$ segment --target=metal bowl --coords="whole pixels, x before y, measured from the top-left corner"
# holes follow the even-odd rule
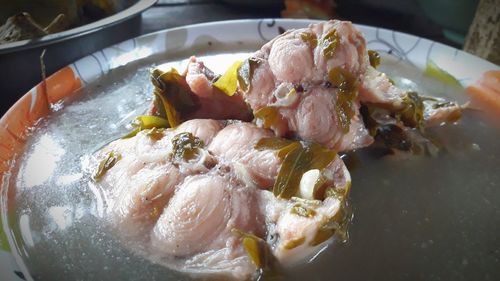
[[[19,98],[41,80],[40,56],[45,48],[44,62],[47,76],[81,57],[92,53],[105,47],[139,35],[141,18],[139,14],[154,4],[157,0],[121,0],[127,8],[112,15],[88,24],[32,40],[24,40],[0,45],[0,92],[2,99],[0,106],[0,114],[4,114],[7,109]]]

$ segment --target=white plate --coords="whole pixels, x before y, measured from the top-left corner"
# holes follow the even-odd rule
[[[84,87],[118,67],[140,61],[151,61],[152,57],[160,56],[164,59],[166,55],[185,51],[186,55],[190,53],[207,52],[248,50],[249,46],[259,46],[287,29],[304,27],[313,22],[309,20],[263,19],[261,20],[245,20],[205,23],[166,30],[131,39],[111,47],[98,51],[71,64],[49,78],[48,89],[49,101],[54,103],[71,95],[80,87]],[[500,69],[498,66],[459,50],[445,45],[411,35],[380,28],[361,25],[356,25],[366,38],[368,48],[393,55],[397,60],[406,62],[423,70],[430,59],[441,68],[453,75],[464,87],[476,81],[486,71]],[[8,172],[8,163],[17,156],[15,151],[21,151],[27,137],[24,131],[39,118],[49,113],[41,108],[46,105],[41,98],[41,86],[36,86],[17,103],[0,119],[0,140],[7,148],[1,147],[0,171],[3,178]],[[19,261],[19,256],[11,249],[13,241],[0,230],[0,280],[9,281],[32,280],[26,268]],[[3,228],[7,230],[7,214],[3,213],[0,218],[3,222]]]

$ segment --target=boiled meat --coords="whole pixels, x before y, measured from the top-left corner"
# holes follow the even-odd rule
[[[342,160],[337,155],[323,170],[311,169],[302,175],[299,189],[292,198],[281,198],[275,195],[272,190],[283,162],[276,149],[256,148],[260,140],[274,138],[273,132],[245,122],[223,122],[211,120],[196,119],[185,122],[174,129],[157,129],[143,130],[131,138],[114,141],[96,154],[97,159],[108,163],[107,168],[95,182],[104,192],[107,206],[105,216],[110,225],[127,246],[139,254],[177,270],[194,274],[222,278],[248,279],[259,274],[256,263],[248,254],[243,242],[245,234],[254,237],[268,249],[270,255],[282,266],[289,266],[314,255],[329,243],[335,231],[340,226],[334,225],[343,209],[343,199],[350,186],[350,176]],[[324,184],[320,186],[334,193],[315,198],[319,180]],[[178,154],[182,143],[185,154]],[[114,161],[107,161],[111,153],[115,157]]]

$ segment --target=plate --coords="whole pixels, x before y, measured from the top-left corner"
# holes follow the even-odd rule
[[[22,97],[0,120],[0,172],[3,180],[1,193],[2,205],[11,195],[3,185],[10,177],[9,169],[23,151],[30,136],[28,129],[53,110],[60,108],[61,101],[71,98],[81,88],[85,88],[105,76],[116,73],[125,68],[132,68],[138,64],[152,62],[156,60],[168,61],[169,55],[174,54],[178,57],[207,52],[249,50],[263,44],[287,29],[304,27],[313,22],[308,20],[262,19],[260,20],[243,20],[207,23],[182,27],[161,31],[125,41],[119,44],[103,49],[70,64],[47,78],[46,83],[37,85]],[[380,28],[361,25],[356,26],[364,34],[369,49],[389,54],[396,63],[403,63],[423,70],[430,60],[456,78],[462,86],[467,86],[476,81],[485,72],[491,70],[500,70],[498,66],[451,47],[411,35]],[[16,251],[12,250],[15,246],[7,226],[8,211],[1,214],[3,232],[0,228],[0,279],[6,281],[33,280]]]

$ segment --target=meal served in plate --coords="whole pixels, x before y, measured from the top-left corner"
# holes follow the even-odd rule
[[[249,279],[278,275],[283,268],[306,262],[335,239],[344,240],[351,215],[346,201],[351,185],[351,177],[339,153],[373,145],[384,147],[387,151],[409,153],[431,153],[437,149],[435,142],[426,137],[426,128],[459,120],[462,108],[455,103],[398,88],[388,76],[376,69],[381,59],[376,52],[366,49],[366,43],[360,32],[349,22],[333,20],[286,32],[273,39],[244,61],[237,61],[222,75],[216,74],[193,56],[184,71],[155,69],[150,73],[154,88],[154,98],[148,111],[135,119],[130,133],[98,150],[93,158],[94,184],[103,190],[106,203],[104,216],[124,244],[134,251],[156,262],[177,270],[210,278]]]

